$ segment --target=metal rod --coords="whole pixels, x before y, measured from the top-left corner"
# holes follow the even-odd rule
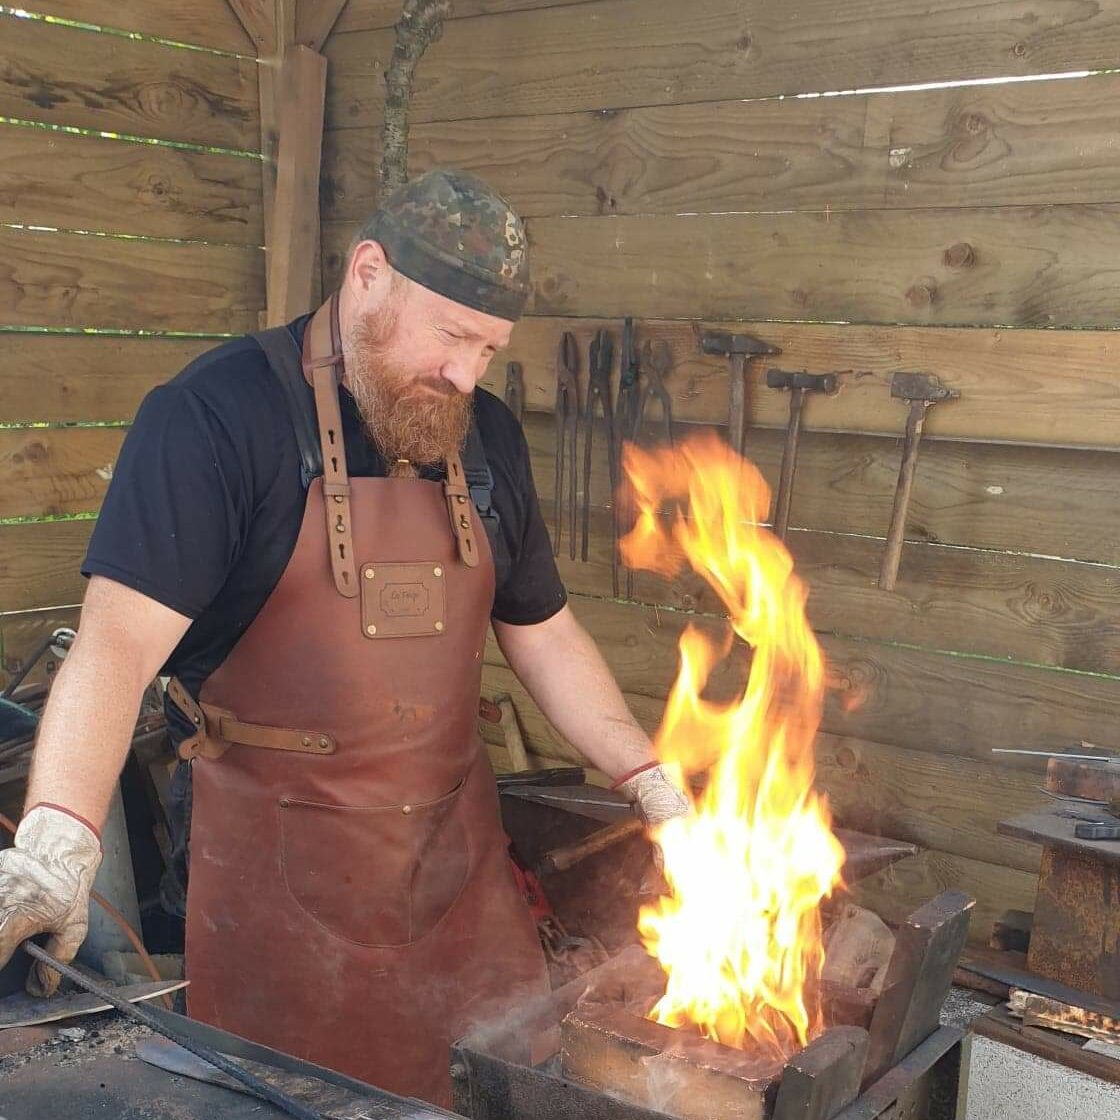
[[[324,1120],[322,1113],[311,1109],[248,1072],[221,1053],[198,1043],[168,1026],[146,1009],[121,999],[111,990],[91,979],[76,969],[62,962],[32,941],[28,940],[22,943],[22,948],[34,959],[56,970],[63,976],[108,1003],[127,1017],[139,1022],[240,1082],[248,1091],[299,1120]]]
[[[1042,757],[1051,757],[1069,760],[1090,761],[1114,764],[1120,764],[1120,757],[1088,754],[1076,754],[1054,751],[1000,748],[991,748],[992,753],[1001,753]]]

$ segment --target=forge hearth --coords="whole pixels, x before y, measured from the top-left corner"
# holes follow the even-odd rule
[[[967,1042],[962,1031],[938,1025],[938,1017],[967,928],[971,899],[949,892],[915,912],[898,930],[881,997],[873,1001],[865,990],[820,990],[826,1030],[783,1064],[703,1039],[691,1028],[672,1029],[644,1018],[664,984],[658,965],[633,945],[582,976],[498,1022],[482,1025],[452,1048],[454,1110],[472,1120],[788,1120],[864,1120],[905,1115],[912,1120],[958,1120],[962,1115],[967,1066]]]

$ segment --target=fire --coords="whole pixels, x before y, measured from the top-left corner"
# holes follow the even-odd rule
[[[668,1026],[696,1025],[704,1035],[724,1044],[786,1058],[822,1030],[815,991],[823,959],[819,905],[838,881],[845,853],[831,832],[827,805],[813,789],[814,737],[819,723],[824,679],[823,656],[805,617],[806,592],[780,539],[759,525],[769,510],[770,490],[759,472],[714,436],[699,436],[674,448],[647,452],[629,445],[623,459],[639,512],[635,528],[621,543],[626,563],[672,577],[687,563],[707,580],[726,608],[733,633],[754,649],[750,673],[741,695],[729,705],[702,698],[706,680],[734,638],[718,649],[694,626],[685,630],[680,643],[680,667],[656,740],[658,755],[684,778],[709,769],[707,785],[695,799],[695,814],[665,823],[654,835],[662,850],[669,894],[641,911],[638,927],[647,951],[658,959],[667,976],[667,989],[649,1017]]]

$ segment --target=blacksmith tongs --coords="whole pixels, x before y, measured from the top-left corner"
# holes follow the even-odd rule
[[[574,334],[566,331],[561,336],[557,357],[556,374],[557,382],[555,408],[556,443],[555,456],[555,512],[554,555],[559,555],[563,524],[563,509],[565,502],[565,472],[568,477],[567,497],[570,559],[576,558],[577,446],[577,429],[579,409],[577,378],[579,370],[579,350]]]
[[[621,467],[621,449],[624,441],[635,442],[640,421],[641,389],[639,382],[640,366],[638,351],[634,338],[633,318],[627,317],[624,322],[616,419],[616,460]],[[633,510],[632,495],[628,483],[618,489],[615,500],[613,552],[618,558],[620,537],[632,528]],[[627,568],[625,593],[627,598],[632,598],[633,573]]]
[[[653,398],[660,404],[664,439],[666,447],[673,447],[673,429],[671,397],[664,384],[664,378],[671,368],[672,362],[670,347],[664,339],[648,340],[643,345],[640,366],[645,379],[640,392],[635,430],[635,439],[644,422],[647,403]]]
[[[618,462],[614,418],[611,398],[610,377],[613,361],[613,338],[606,329],[599,329],[590,346],[588,387],[582,419],[584,431],[583,492],[581,547],[581,560],[587,562],[589,558],[590,507],[593,437],[596,400],[602,411],[605,433],[610,491],[609,500],[612,506],[616,498],[618,482]],[[618,596],[618,567],[617,550],[612,551],[612,576],[614,595]]]

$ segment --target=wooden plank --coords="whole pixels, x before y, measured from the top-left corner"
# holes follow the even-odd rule
[[[277,181],[270,240],[267,249],[268,326],[280,326],[312,309],[314,267],[319,238],[319,178],[326,72],[326,62],[323,56],[304,46],[295,45],[286,51],[281,77],[280,136],[278,150]]]
[[[1033,908],[1037,877],[1027,872],[977,860],[972,860],[935,851],[927,851],[901,861],[891,867],[853,885],[851,895],[854,901],[875,911],[889,922],[900,923],[915,909],[947,889],[960,889],[978,900],[970,922],[969,942],[986,944],[993,922],[1008,909],[1029,910]]]
[[[0,126],[0,221],[17,224],[254,245],[263,243],[259,161],[242,157],[98,138],[30,127]]]
[[[923,442],[907,524],[907,540],[1040,555],[1117,565],[1120,553],[1111,529],[1120,513],[1120,498],[1115,488],[1116,456],[1112,453],[932,441]],[[880,537],[885,536],[900,460],[899,440],[808,432],[802,437],[790,523],[797,528]],[[529,441],[537,490],[547,499],[554,494],[554,436],[548,419],[527,414],[524,427]],[[746,454],[774,486],[781,458],[782,433],[760,429],[752,432]],[[595,504],[604,504],[608,490],[601,440],[594,456],[592,494]],[[1036,616],[1057,616],[1069,606],[1041,598],[1029,608]],[[909,570],[909,560],[904,552],[903,571]]]
[[[739,0],[699,0],[684,6],[673,0],[604,0],[593,5],[579,4],[451,20],[418,69],[413,101],[414,121],[493,117],[723,100],[889,85],[1112,68],[1120,39],[1120,5],[1108,0],[1087,12],[1068,8],[1058,0],[1039,0],[1028,26],[1013,5],[954,0],[932,7],[922,0],[884,0],[855,13],[823,0],[802,0],[797,5],[767,0],[745,8]],[[326,48],[331,61],[329,128],[376,125],[385,93],[380,78],[392,48],[392,36],[386,29],[333,35]]]
[[[526,221],[534,275],[530,311],[536,315],[734,318],[895,324],[1042,327],[1112,326],[1118,292],[1112,263],[1120,249],[1120,205],[802,213],[539,218]],[[324,223],[324,250],[332,283],[358,223]]]
[[[91,518],[47,522],[0,525],[0,612],[32,610],[60,604],[72,604],[80,601],[84,594],[84,582],[79,570],[94,522]]]
[[[787,541],[799,574],[809,588],[808,614],[816,631],[972,653],[1045,665],[1120,675],[1120,628],[1114,607],[1120,594],[1120,569],[920,543],[907,545],[898,585],[892,594],[883,594],[876,585],[883,541],[812,531],[796,531]],[[609,598],[613,593],[611,573],[611,512],[599,506],[592,512],[589,561],[571,561],[564,549],[557,561],[566,587],[574,593]],[[718,614],[722,608],[714,592],[694,573],[686,572],[671,581],[640,571],[634,577],[634,598],[639,602]],[[553,509],[551,498],[542,504],[550,527]]]
[[[437,165],[462,167],[487,179],[509,197],[523,217],[610,214],[937,207],[1116,201],[1120,196],[1120,168],[1112,144],[1119,125],[1120,75],[1106,74],[1077,79],[828,98],[720,102],[626,109],[604,113],[554,113],[470,121],[418,123],[410,134],[410,166],[417,173]],[[374,128],[329,131],[324,152],[324,220],[361,220],[375,203],[379,135]]]
[[[256,64],[252,60],[202,51],[182,50],[152,42],[0,14],[0,115],[41,122],[250,151],[259,150]]]
[[[4,332],[0,344],[0,423],[16,423],[34,421],[123,421],[132,419],[144,395],[154,386],[170,379],[199,354],[221,343],[222,339],[145,338],[14,332]]]
[[[317,52],[321,51],[326,40],[335,27],[341,12],[347,6],[347,0],[302,0],[296,13],[295,41]]]
[[[393,27],[400,16],[401,8],[400,0],[348,0],[335,27],[335,33]],[[456,0],[447,19],[452,19],[525,10],[555,7],[558,0]],[[562,0],[566,4],[588,3],[588,0]]]
[[[259,310],[264,306],[263,255],[257,248],[123,239],[0,229],[0,323],[25,326],[232,332],[256,330]]]
[[[0,517],[53,516],[97,511],[107,487],[126,432],[124,428],[37,428],[0,428]]]
[[[815,371],[847,371],[836,397],[808,396],[803,413],[803,429],[902,435],[905,408],[889,394],[891,374],[903,368],[932,371],[961,393],[960,399],[927,413],[925,438],[1111,448],[1120,448],[1120,334],[1114,331],[1001,330],[746,322],[738,323],[652,320],[638,323],[639,336],[666,340],[674,363],[666,379],[676,419],[724,425],[728,410],[728,365],[726,359],[701,354],[697,334],[708,327],[739,330],[757,336],[783,351],[772,361],[755,363],[748,398],[752,426],[785,428],[788,418],[788,395],[765,388],[766,365]],[[481,384],[501,395],[507,359],[523,363],[527,406],[531,410],[552,410],[555,397],[554,359],[561,331],[573,330],[584,355],[584,384],[589,343],[600,326],[613,331],[618,352],[620,320],[527,317],[516,326],[508,352],[492,364]]]
[[[209,0],[202,4],[184,4],[171,0],[35,0],[34,9],[36,13],[208,48],[247,55],[253,54],[253,44],[224,0]]]
[[[1120,694],[1120,680],[928,650],[819,635],[834,687],[827,692],[821,729],[831,733],[991,762],[991,747],[1059,748],[1087,740],[1107,744],[1115,741]],[[663,701],[676,673],[678,640],[686,625],[694,625],[718,641],[727,633],[726,622],[715,617],[574,596],[570,600],[574,613],[596,641],[624,693]],[[716,699],[729,698],[744,679],[748,652],[738,642],[714,673],[709,693]],[[1034,773],[1040,772],[1036,761],[1020,756],[1007,756],[1007,763]],[[487,664],[503,664],[500,653],[492,642],[484,654]]]

